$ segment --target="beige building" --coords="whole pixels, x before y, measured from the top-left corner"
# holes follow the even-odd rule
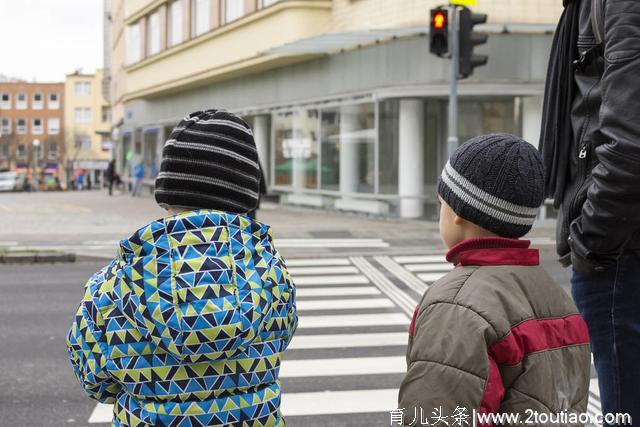
[[[434,217],[438,209],[433,190],[446,156],[446,128],[449,61],[429,54],[427,37],[429,9],[443,2],[431,0],[175,0],[105,0],[108,12],[109,81],[116,141],[115,157],[125,178],[135,163],[144,163],[148,185],[152,185],[164,139],[179,119],[192,110],[221,107],[241,114],[252,124],[270,191],[286,203],[406,217]],[[537,142],[544,80],[551,36],[563,6],[556,0],[479,0],[473,11],[488,13],[488,23],[481,28],[490,35],[488,44],[477,49],[489,56],[489,63],[460,84],[459,133],[462,140],[482,132],[505,131],[522,135],[533,142]]]
[[[65,142],[67,155],[65,168],[68,180],[74,179],[81,171],[87,171],[91,178],[92,183],[99,183],[111,157],[111,138],[110,134],[111,126],[110,109],[102,90],[103,74],[102,70],[97,70],[95,74],[85,74],[77,72],[73,74],[67,75],[64,88],[65,96]]]

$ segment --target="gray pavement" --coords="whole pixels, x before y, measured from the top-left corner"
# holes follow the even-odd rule
[[[428,285],[451,268],[441,260],[444,249],[437,236],[437,224],[420,221],[402,221],[281,207],[267,204],[259,214],[262,220],[272,225],[277,242],[289,242],[282,250],[298,288],[298,300],[301,322],[291,347],[285,354],[282,371],[283,407],[288,426],[358,426],[389,425],[389,417],[403,372],[407,326],[413,308]],[[74,377],[65,350],[65,336],[82,293],[83,284],[115,250],[115,241],[128,235],[137,227],[164,214],[149,198],[135,199],[125,196],[107,197],[102,191],[75,193],[0,194],[0,245],[17,248],[49,245],[69,247],[104,258],[99,261],[68,264],[0,265],[0,427],[53,426],[107,426],[111,408],[96,404],[84,395]],[[542,264],[565,290],[569,290],[568,271],[559,267],[549,245],[552,228],[540,226],[533,233],[542,245]],[[370,239],[345,248],[336,239]]]

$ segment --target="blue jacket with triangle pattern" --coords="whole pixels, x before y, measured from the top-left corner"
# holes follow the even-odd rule
[[[290,341],[297,326],[294,286],[282,258],[274,247],[269,227],[240,215],[200,209],[151,222],[121,242],[117,257],[88,281],[83,298],[68,336],[68,350],[75,373],[86,392],[94,399],[114,405],[113,426],[211,426],[224,425],[259,426],[284,426],[280,410],[280,385],[278,379],[281,355]]]

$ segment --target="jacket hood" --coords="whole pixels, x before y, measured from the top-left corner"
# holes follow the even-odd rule
[[[273,300],[282,277],[286,272],[281,268],[274,268],[277,255],[273,246],[269,227],[245,216],[210,210],[198,210],[168,217],[152,222],[136,231],[130,238],[121,241],[116,261],[123,280],[118,281],[121,295],[120,308],[125,317],[136,326],[137,331],[179,360],[188,359],[192,361],[226,359],[246,349],[262,331],[274,311]]]

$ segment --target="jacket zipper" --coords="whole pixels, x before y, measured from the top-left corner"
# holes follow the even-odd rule
[[[585,159],[587,156],[587,149],[586,144],[583,143],[580,151],[578,155],[578,158],[581,159]]]

